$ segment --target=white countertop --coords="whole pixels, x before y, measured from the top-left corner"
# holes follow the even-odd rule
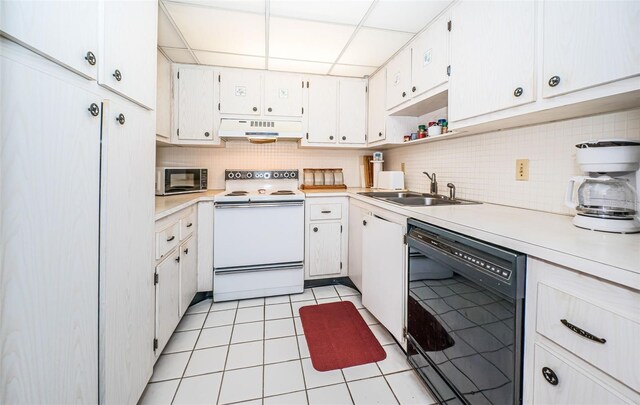
[[[419,207],[401,206],[357,194],[363,191],[372,191],[358,188],[351,188],[347,190],[325,191],[305,191],[306,198],[346,196],[406,216],[527,254],[554,263],[578,270],[640,290],[640,234],[613,234],[586,230],[575,227],[570,216],[561,215],[491,204]],[[212,201],[214,196],[224,190],[208,190],[208,192],[165,197],[156,197],[156,220],[164,217],[201,201]]]

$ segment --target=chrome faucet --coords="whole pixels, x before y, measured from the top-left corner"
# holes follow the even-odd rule
[[[438,192],[438,185],[436,179],[436,174],[434,173],[430,175],[430,174],[426,172],[422,172],[430,179],[430,194],[437,194]]]
[[[456,188],[454,184],[452,183],[448,183],[447,186],[449,189],[449,199],[451,200],[455,200],[456,196]]]

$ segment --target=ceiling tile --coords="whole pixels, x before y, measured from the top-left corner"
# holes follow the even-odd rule
[[[248,12],[264,14],[265,10],[265,0],[171,0],[169,1],[165,1],[165,4],[173,2],[176,3],[183,3],[230,10]]]
[[[162,48],[162,50],[171,61],[175,63],[196,63],[190,52],[186,49],[168,48]]]
[[[332,65],[331,63],[322,63],[292,60],[273,58],[269,58],[269,70],[280,71],[294,72],[318,74],[327,74]]]
[[[264,15],[225,10],[213,8],[175,3],[166,3],[166,7],[191,49],[218,52],[264,56],[265,50],[265,19]]]
[[[270,16],[276,16],[287,17],[326,22],[353,25],[358,25],[373,2],[370,0],[353,0],[339,1],[317,0],[308,0],[304,1],[296,0],[270,0]]]
[[[186,46],[164,12],[160,6],[158,9],[158,46],[165,47],[181,48],[185,48]]]
[[[416,33],[426,26],[435,17],[449,5],[452,1],[434,0],[380,0],[378,2],[364,23],[365,26],[386,29]]]
[[[331,70],[330,75],[340,76],[363,77],[369,75],[375,71],[378,67],[364,66],[350,65],[346,65],[336,64]]]
[[[344,64],[362,65],[373,66],[380,66],[412,38],[414,34],[395,31],[384,30],[362,27],[358,32],[337,63]]]
[[[278,17],[271,17],[269,26],[270,30],[269,39],[269,56],[278,58],[333,63],[340,53],[355,29],[355,26],[351,26],[307,21]]]
[[[265,69],[265,58],[252,56],[219,53],[202,51],[193,51],[201,64],[220,66],[237,67],[259,69]]]

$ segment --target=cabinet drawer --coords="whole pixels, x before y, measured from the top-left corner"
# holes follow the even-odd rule
[[[338,219],[342,219],[342,204],[336,203],[330,203],[326,204],[310,204],[310,220],[319,220]]]
[[[637,371],[637,367],[640,362],[640,352],[637,348],[637,338],[640,334],[640,324],[616,313],[540,282],[538,286],[536,331],[635,390],[640,392],[640,375]],[[597,284],[597,280],[589,281]]]
[[[534,354],[535,358],[534,393],[533,403],[538,404],[586,405],[590,404],[594,405],[632,403],[624,399],[570,365],[539,345],[535,345]],[[550,383],[547,378],[551,379]]]
[[[174,223],[168,227],[156,233],[156,260],[160,259],[175,247],[179,243],[180,231],[180,221]]]
[[[180,239],[181,241],[185,239],[193,233],[195,229],[196,225],[196,212],[192,211],[189,215],[181,219],[180,220]]]

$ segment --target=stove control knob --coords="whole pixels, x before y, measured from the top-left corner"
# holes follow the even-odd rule
[[[264,174],[264,178],[267,179],[269,179],[271,176],[270,172],[265,172]]]
[[[297,178],[296,177],[296,173],[297,172],[293,171],[290,173],[290,177],[293,179]]]
[[[231,172],[228,173],[228,178],[231,179],[234,177],[234,174]]]
[[[249,179],[253,177],[253,172],[247,172],[246,177]]]
[[[273,176],[274,178],[278,178],[280,177],[280,173],[278,172],[274,172]]]
[[[284,176],[285,178],[289,178],[290,174],[289,176],[289,172],[284,172]]]
[[[237,179],[241,178],[241,174],[240,172],[236,172],[235,174],[235,178]]]

